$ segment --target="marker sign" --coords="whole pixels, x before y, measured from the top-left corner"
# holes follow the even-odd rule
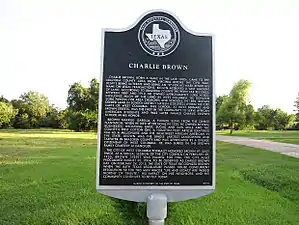
[[[173,14],[163,11],[152,11],[147,13],[133,26],[123,30],[103,29],[102,62],[99,109],[97,175],[96,187],[98,191],[113,197],[135,201],[145,201],[149,194],[155,191],[162,191],[167,195],[168,201],[178,201],[202,196],[211,193],[215,188],[215,108],[213,62],[213,39],[211,35],[195,33],[186,29]]]

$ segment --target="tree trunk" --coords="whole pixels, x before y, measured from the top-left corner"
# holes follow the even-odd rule
[[[234,127],[233,124],[233,122],[230,122],[230,135],[232,135]]]

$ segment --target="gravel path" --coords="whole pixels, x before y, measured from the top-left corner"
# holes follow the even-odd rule
[[[243,137],[232,136],[216,135],[216,140],[217,140],[230,143],[243,145],[251,147],[264,149],[269,150],[275,152],[279,152],[282,154],[299,158],[299,145],[293,144],[275,142],[264,140],[260,140]]]

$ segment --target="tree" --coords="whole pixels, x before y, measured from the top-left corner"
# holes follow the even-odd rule
[[[299,93],[298,91],[298,95],[294,103],[295,110],[294,111],[296,115],[296,121],[299,122]]]
[[[77,82],[70,86],[68,93],[67,103],[69,104],[68,111],[68,122],[69,128],[78,131],[85,130],[96,129],[97,125],[98,100],[99,90],[99,83],[96,79],[92,79],[89,84],[88,88],[83,87],[80,83]]]
[[[90,82],[90,86],[88,92],[89,90],[89,103],[88,108],[93,111],[97,112],[98,110],[99,91],[99,81],[98,83],[97,79],[92,79]]]
[[[28,115],[37,119],[44,117],[49,110],[50,106],[49,107],[49,102],[48,98],[44,95],[37,92],[30,91],[27,93],[25,93],[20,96],[20,100],[23,102],[23,106],[26,108]]]
[[[256,122],[256,129],[261,130],[273,129],[278,130],[284,130],[294,125],[295,117],[294,115],[290,114],[287,113],[280,109],[273,109],[269,107],[271,106],[265,105],[263,106],[257,110],[255,118]]]
[[[52,104],[49,108],[49,109],[45,116],[40,121],[40,126],[43,127],[49,127],[58,129],[59,128],[65,128],[67,127],[66,116],[65,110],[61,110],[53,105]]]
[[[37,92],[30,91],[22,94],[18,100],[12,100],[11,102],[13,106],[17,109],[18,109],[18,113],[15,118],[13,126],[16,128],[36,128],[40,126],[40,124],[41,120],[45,117],[50,108],[48,98],[44,95]]]
[[[285,112],[280,109],[278,109],[274,110],[275,113],[274,118],[274,122],[273,126],[275,130],[284,130],[288,128],[293,126],[295,121],[295,115],[289,114]]]
[[[222,95],[224,96],[219,95],[221,96],[216,97],[216,113],[220,108],[220,107],[224,100],[227,96],[228,95]]]
[[[218,113],[220,108],[220,107],[225,100],[225,99],[229,97],[226,95],[222,95],[224,96],[218,96],[216,99],[216,116],[217,114],[216,123],[216,129],[218,130],[223,129],[225,125],[225,121],[222,116],[223,116],[222,114]]]
[[[20,113],[18,113],[15,118],[13,122],[13,126],[14,128],[18,128],[29,129],[33,127],[33,123],[37,121],[34,121],[32,123],[27,113],[18,114]]]
[[[235,126],[235,125],[239,124],[245,121],[246,119],[245,110],[246,112],[246,106],[248,101],[249,89],[251,85],[249,81],[245,80],[239,80],[233,87],[228,97],[224,99],[217,113],[217,119],[224,123],[227,123],[230,129],[230,133],[231,135]]]
[[[14,100],[10,100],[12,101],[10,102],[14,108],[19,109],[23,108],[22,107],[22,101],[18,99],[12,99]]]
[[[87,111],[85,112],[80,111],[76,112],[70,112],[69,117],[69,128],[76,131],[95,130],[97,127],[97,116],[96,112],[92,111]]]
[[[69,106],[69,108],[73,111],[80,111],[85,110],[87,109],[89,104],[88,100],[89,96],[88,89],[84,87],[79,83],[78,84],[77,82],[72,85],[71,85],[69,90],[68,93],[67,102]]]
[[[95,79],[91,79],[90,83],[88,88],[83,87],[82,84],[81,84],[77,82],[70,86],[68,93],[67,103],[68,103],[70,109],[74,111],[83,111],[88,110],[93,111],[97,111],[98,107],[99,86],[99,82]]]
[[[17,113],[17,109],[16,111],[11,104],[3,102],[0,102],[0,128],[9,127],[11,123],[11,122]]]
[[[255,118],[256,124],[255,128],[259,130],[266,130],[273,127],[274,118],[275,112],[267,105],[265,105],[263,106],[257,110]]]
[[[241,127],[242,128],[252,128],[254,127],[255,119],[255,111],[253,105],[249,104],[247,106],[246,104],[245,111],[245,120]]]
[[[9,100],[7,99],[2,95],[0,97],[0,102],[9,103]]]
[[[68,109],[64,109],[66,110],[61,110],[58,114],[56,120],[57,124],[57,128],[64,129],[68,128],[67,115],[68,117]]]

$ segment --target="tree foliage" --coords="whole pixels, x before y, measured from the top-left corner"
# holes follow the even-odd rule
[[[77,82],[70,86],[68,93],[67,104],[68,102],[69,108],[70,110],[75,111],[83,111],[88,110],[93,111],[97,111],[98,107],[99,84],[99,82],[95,79],[91,79],[90,83],[88,88],[83,87],[82,84],[81,84]]]
[[[10,101],[2,95],[0,97],[0,128],[8,127],[21,128],[37,128],[41,127],[64,128],[68,128],[77,131],[93,130],[97,129],[99,96],[99,83],[97,79],[92,79],[87,87],[78,82],[73,83],[68,90],[68,95],[67,99],[68,107],[63,110],[49,104],[48,98],[44,95],[40,93],[32,91],[23,94],[17,99]],[[262,130],[273,129],[279,130],[290,129],[299,129],[299,92],[295,103],[294,101],[295,112],[297,116],[297,123],[295,120],[295,116],[287,113],[280,109],[274,109],[267,105],[265,105],[255,111],[254,107],[249,103],[248,95],[250,84],[248,80],[239,80],[233,87],[228,95],[224,95],[216,97],[216,129],[222,129],[229,128],[232,133],[234,129],[258,129]]]
[[[89,99],[88,89],[82,86],[82,84],[76,82],[70,86],[68,93],[67,102],[69,106],[69,109],[73,111],[81,111],[86,109],[87,107],[88,109],[88,97]]]
[[[255,112],[254,108],[252,104],[249,104],[245,106],[245,117],[243,121],[244,122],[240,124],[240,129],[250,129],[254,127],[255,121]]]
[[[9,103],[9,100],[7,99],[2,95],[0,97],[0,102]]]
[[[220,107],[222,104],[224,100],[227,96],[228,95],[222,95],[224,96],[220,96],[216,97],[216,112],[218,112],[220,108]]]
[[[69,122],[69,128],[73,130],[78,131],[95,130],[97,127],[97,113],[94,111],[80,111],[74,112],[70,111],[69,115],[69,119],[68,124]]]
[[[49,102],[48,97],[47,97],[44,95],[37,92],[32,91],[28,91],[30,92],[25,93],[20,96],[20,100],[23,102],[23,106],[27,112],[29,116],[34,117],[37,119],[44,117],[49,110],[50,106],[49,107]]]
[[[96,129],[97,125],[98,100],[99,92],[99,83],[96,79],[92,79],[89,84],[89,87],[85,88],[79,83],[75,83],[69,87],[67,102],[69,106],[68,119],[69,128],[76,131],[87,130],[92,130]]]
[[[92,112],[93,111],[97,112],[98,110],[99,91],[99,83],[96,79],[92,79],[90,82],[89,93],[89,108]]]
[[[62,110],[52,105],[50,105],[47,96],[37,92],[31,91],[21,94],[19,98],[10,101],[3,96],[0,97],[1,108],[0,117],[0,128],[5,127],[12,126],[15,128],[37,128],[41,127],[64,128],[69,128],[77,131],[86,130],[94,130],[97,126],[98,103],[99,87],[99,83],[97,79],[92,79],[89,83],[89,87],[84,87],[81,83],[76,82],[69,87],[67,100],[68,106],[66,109]]]
[[[269,107],[271,106],[265,105],[263,106],[257,110],[255,118],[255,124],[256,122],[255,128],[259,130],[266,130],[270,129],[279,130],[284,130],[288,128],[290,128],[294,126],[295,119],[295,115],[289,114],[280,109],[273,109]]]
[[[30,92],[24,93],[16,100],[12,100],[12,104],[14,108],[18,109],[18,113],[15,118],[13,125],[16,128],[36,128],[40,127],[42,119],[45,117],[48,112],[50,108],[48,98],[44,95],[37,92],[32,91],[28,91]]]
[[[245,115],[247,103],[248,101],[249,89],[251,85],[249,81],[245,80],[239,80],[233,87],[229,95],[223,99],[223,101],[217,113],[217,120],[221,121],[221,123],[227,123],[232,133],[236,125],[238,125],[243,124],[246,119],[246,115]]]
[[[285,112],[280,109],[276,109],[275,111],[274,120],[274,129],[277,130],[284,130],[293,126],[294,124],[295,119],[295,115],[289,114]]]
[[[296,115],[296,119],[298,123],[299,121],[299,91],[296,99],[294,103],[295,110],[294,110]]]
[[[267,105],[265,105],[263,106],[257,110],[255,118],[256,123],[255,128],[259,130],[266,130],[273,126],[274,116],[273,110]]]
[[[48,113],[47,111],[46,116],[41,119],[41,123],[40,125],[41,127],[45,127],[58,128],[56,129],[63,128],[68,128],[67,119],[67,115],[66,111],[68,110],[61,110],[56,107],[53,105],[52,104],[49,108]]]
[[[5,128],[10,126],[11,122],[17,113],[17,109],[16,111],[11,104],[3,102],[0,102],[0,128]]]

